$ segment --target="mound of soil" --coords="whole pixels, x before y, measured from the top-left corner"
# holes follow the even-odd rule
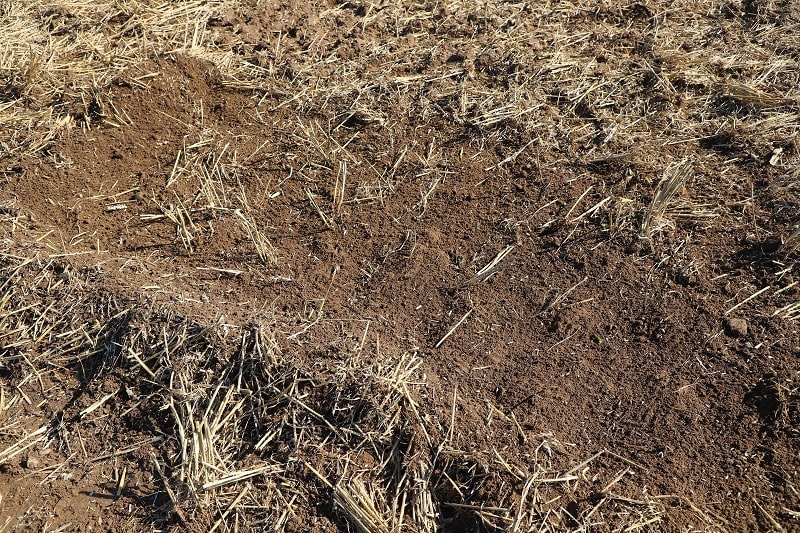
[[[611,530],[616,519],[600,505],[663,506],[643,528],[753,531],[797,527],[800,407],[795,271],[797,252],[788,236],[799,218],[789,165],[776,165],[774,146],[734,130],[682,141],[679,149],[641,133],[644,140],[614,138],[605,104],[572,94],[549,94],[529,112],[492,121],[487,110],[458,111],[458,94],[437,94],[430,81],[420,94],[405,93],[403,82],[377,89],[376,101],[361,106],[356,89],[339,87],[310,101],[282,86],[259,90],[230,79],[208,60],[171,53],[142,63],[118,76],[104,94],[114,108],[57,138],[44,153],[5,158],[0,198],[4,244],[0,282],[0,417],[0,514],[6,527],[94,531],[273,527],[297,531],[344,531],[354,526],[352,509],[333,487],[350,469],[409,488],[385,470],[391,456],[433,487],[437,526],[445,530],[524,530],[512,509],[523,507],[538,464],[586,487],[549,502],[560,518],[550,528]],[[212,22],[221,42],[255,43],[250,60],[283,81],[304,76],[303,54],[316,54],[317,26],[327,28],[320,78],[339,61],[363,66],[360,77],[378,76],[380,38],[392,34],[385,19],[368,26],[374,6],[349,3],[326,15],[308,6],[246,2]],[[435,16],[441,49],[429,48],[408,79],[445,68],[491,92],[500,80],[514,80],[512,57],[491,39],[511,23],[443,7]],[[630,94],[646,94],[666,134],[698,81],[660,81],[651,34],[660,14],[638,3],[621,12],[603,8],[571,14],[570,39],[590,24],[632,28],[624,58],[594,58],[595,79],[603,81],[618,63],[649,64]],[[215,448],[184,442],[182,421],[204,427]],[[755,9],[714,15],[728,27],[767,15]],[[730,97],[716,112],[730,119],[737,113],[764,113]],[[383,500],[356,479],[342,485]],[[270,60],[279,35],[287,63]],[[222,504],[203,500],[220,482]],[[229,420],[240,420],[234,432],[213,434]],[[236,506],[267,492],[272,499]],[[474,46],[461,34],[474,27]]]

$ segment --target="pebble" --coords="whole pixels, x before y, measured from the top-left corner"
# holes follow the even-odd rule
[[[730,318],[725,323],[725,331],[728,336],[735,337],[742,337],[746,336],[748,332],[748,328],[747,323],[744,319],[736,318]]]

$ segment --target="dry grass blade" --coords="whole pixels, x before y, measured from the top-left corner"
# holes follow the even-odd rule
[[[642,224],[642,234],[649,236],[663,228],[666,223],[663,219],[666,210],[670,202],[675,195],[683,186],[691,174],[692,166],[691,162],[687,160],[683,160],[668,167],[662,179],[657,188],[650,206],[646,212]]]
[[[347,160],[343,160],[339,162],[339,169],[336,175],[332,191],[332,202],[334,211],[337,213],[341,212],[342,205],[345,201],[345,195],[347,180]]]
[[[334,489],[334,503],[342,512],[347,520],[362,533],[390,533],[390,529],[386,518],[387,510],[380,510],[376,507],[380,504],[380,499],[375,491],[371,491],[361,478],[354,478],[337,484]]]
[[[178,516],[182,522],[186,523],[186,518],[181,509],[177,498],[171,487],[168,479],[165,475],[159,462],[155,455],[150,455],[156,471],[161,479],[171,504],[173,510]]]
[[[305,194],[308,199],[310,204],[315,212],[316,212],[320,219],[327,228],[332,229],[334,228],[333,223],[329,217],[324,212],[319,205],[316,199],[316,195],[312,193],[310,189],[305,189]]]
[[[566,300],[568,296],[589,279],[587,276],[562,293],[556,295],[548,301],[546,303],[543,307],[541,312],[543,313],[548,311],[552,309],[556,309]]]
[[[194,245],[199,229],[195,224],[189,211],[180,199],[176,196],[176,200],[177,204],[162,205],[154,201],[161,211],[161,215],[140,215],[141,220],[147,222],[159,220],[165,218],[175,224],[176,237],[185,251],[190,254],[194,252]]]
[[[79,415],[82,419],[83,418],[102,406],[106,402],[113,397],[118,393],[115,391],[104,396],[80,412]]]
[[[477,272],[473,278],[468,283],[470,284],[484,281],[500,270],[514,263],[513,262],[502,264],[506,257],[513,251],[514,247],[513,245],[509,245],[499,252],[490,262]]]
[[[8,463],[13,458],[37,444],[45,440],[47,436],[48,426],[43,426],[33,432],[25,435],[4,450],[0,451],[0,465]]]
[[[729,314],[743,305],[752,300],[763,294],[772,288],[773,287],[769,286],[769,285],[757,291],[740,302],[727,310],[724,314],[727,315]]]
[[[223,524],[230,513],[236,508],[239,503],[250,490],[250,486],[246,486],[236,498],[225,510],[220,517],[209,530],[209,533],[213,533],[215,531]]]
[[[157,443],[162,441],[164,437],[158,436],[152,437],[139,442],[133,445],[116,450],[113,452],[98,456],[92,459],[91,462],[99,462],[111,458],[125,455],[140,449],[147,445]]]
[[[472,313],[474,309],[470,309],[450,328],[440,340],[436,343],[435,348],[439,348],[455,331],[459,326],[461,326]]]
[[[729,82],[723,85],[722,90],[729,97],[744,103],[761,107],[768,107],[784,105],[791,105],[796,103],[791,99],[783,98],[774,96],[747,85]]]
[[[761,503],[755,498],[753,498],[753,502],[759,510],[767,520],[774,530],[779,533],[783,533],[787,530],[761,505]]]
[[[232,472],[223,477],[204,484],[201,488],[205,491],[209,491],[228,485],[238,483],[256,476],[279,472],[281,468],[274,465],[265,465],[245,470]]]
[[[791,254],[800,249],[800,226],[793,229],[795,230],[786,238],[785,238],[782,244],[782,248],[787,254]]]
[[[786,305],[776,310],[772,315],[774,317],[779,316],[787,320],[792,321],[800,319],[800,301],[796,301]]]
[[[275,249],[271,242],[258,227],[250,212],[237,209],[235,213],[239,219],[253,246],[260,261],[265,264],[272,265],[277,265],[278,261]]]

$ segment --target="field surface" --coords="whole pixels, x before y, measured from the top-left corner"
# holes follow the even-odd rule
[[[215,0],[0,0],[0,531],[289,531],[385,533],[451,531],[799,531],[800,504],[800,4],[797,0],[592,2],[449,0],[443,2]]]

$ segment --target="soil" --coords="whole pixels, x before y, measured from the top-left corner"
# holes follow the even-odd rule
[[[422,359],[426,384],[415,397],[420,411],[446,428],[456,406],[452,448],[525,466],[550,442],[554,467],[566,469],[602,451],[624,458],[640,497],[670,494],[701,509],[722,529],[736,531],[774,530],[773,517],[788,530],[799,528],[800,407],[798,322],[772,315],[796,297],[794,256],[781,243],[796,202],[776,216],[778,169],[763,158],[744,156],[726,183],[752,200],[738,209],[720,209],[715,217],[681,220],[654,235],[641,234],[642,210],[616,226],[611,214],[624,212],[626,198],[648,207],[664,166],[658,159],[591,162],[574,157],[582,142],[566,138],[556,147],[522,129],[490,137],[441,115],[421,116],[389,98],[377,118],[285,106],[286,96],[237,88],[206,60],[175,54],[151,59],[117,78],[107,96],[128,120],[124,125],[98,119],[59,138],[45,155],[5,158],[0,205],[13,206],[14,221],[2,224],[8,254],[47,257],[41,265],[57,282],[48,296],[56,301],[79,289],[86,295],[80,316],[94,316],[105,307],[152,316],[236,332],[256,324],[269,326],[283,352],[308,376],[328,376],[347,353],[413,353]],[[141,383],[122,366],[110,367],[88,360],[49,366],[37,380],[22,386],[23,366],[0,366],[6,399],[18,389],[27,399],[1,416],[19,421],[0,436],[3,449],[26,431],[56,422],[71,447],[33,446],[0,468],[0,523],[10,530],[42,528],[84,531],[142,530],[166,527],[152,512],[168,501],[150,456],[173,457],[175,443],[153,429],[170,427],[158,402],[136,406]],[[214,22],[229,38],[258,43],[284,31],[287,52],[305,47],[318,16],[294,1],[267,7],[244,1],[242,9]],[[209,153],[231,158],[223,187],[241,213],[245,206],[275,250],[274,261],[261,261],[235,210],[191,209],[208,203],[189,168]],[[320,502],[307,504],[289,523],[289,530],[345,531],[349,528],[320,488]],[[713,169],[731,156],[714,145],[697,141],[683,146],[683,155],[704,162],[684,194],[707,191]],[[165,213],[181,205],[194,214],[190,246],[185,246]],[[381,33],[379,27],[352,40],[342,31],[336,54],[345,61]],[[169,527],[201,530],[221,515],[209,510],[192,518],[171,517]],[[442,50],[431,61],[465,61],[473,52]],[[555,100],[537,112],[543,123],[563,110]],[[596,504],[590,497],[569,504],[576,517]],[[489,527],[466,517],[445,529]],[[115,396],[86,417],[79,413],[111,392]],[[508,252],[489,276],[478,273],[504,250]],[[670,529],[712,528],[676,518]],[[344,200],[337,203],[334,183],[345,172]],[[487,71],[491,56],[474,59],[475,69]],[[119,475],[129,476],[125,490],[115,495]],[[119,458],[110,454],[131,445],[135,451]],[[301,146],[319,146],[312,156],[301,154]],[[336,158],[346,153],[346,171]],[[330,468],[322,455],[317,469]],[[66,461],[64,470],[47,469]]]

